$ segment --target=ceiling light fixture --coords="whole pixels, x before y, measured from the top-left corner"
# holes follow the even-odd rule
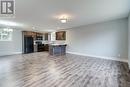
[[[64,15],[65,16],[61,16],[60,19],[61,23],[66,23],[68,18],[68,17]]]
[[[66,23],[67,21],[67,19],[60,19],[61,23]]]
[[[37,27],[32,27],[33,30],[37,29],[35,28]]]

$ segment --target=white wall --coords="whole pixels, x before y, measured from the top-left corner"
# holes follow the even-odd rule
[[[129,29],[128,36],[128,40],[129,42],[128,47],[129,49],[128,51],[129,55],[128,53],[129,63],[129,69],[130,67],[130,14],[129,12],[128,23],[128,31]]]
[[[0,41],[0,56],[9,55],[15,54],[22,53],[22,34],[21,30],[18,30],[14,29],[13,34],[13,36],[12,41]]]
[[[70,29],[67,29],[67,41],[68,45],[67,48],[67,52],[75,54],[85,55],[98,57],[111,59],[115,60],[126,61],[128,60],[128,27],[128,19],[126,18],[124,19],[123,19],[111,21],[106,22],[102,23],[93,24],[85,26],[78,27]]]

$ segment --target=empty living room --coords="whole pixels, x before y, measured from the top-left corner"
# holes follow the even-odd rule
[[[130,87],[130,0],[0,0],[0,87]]]

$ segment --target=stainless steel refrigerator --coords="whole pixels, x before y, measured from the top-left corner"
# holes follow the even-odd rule
[[[30,53],[34,52],[34,46],[33,37],[29,36],[26,37],[25,35],[24,40],[24,53]]]

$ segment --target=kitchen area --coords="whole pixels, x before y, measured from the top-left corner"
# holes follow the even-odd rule
[[[27,31],[22,31],[22,38],[23,36],[22,44],[23,52],[24,54],[38,52],[47,52],[51,55],[65,55],[66,51],[66,46],[67,46],[65,42],[66,38],[66,33],[65,31],[51,32],[44,32],[40,33],[42,32]]]

